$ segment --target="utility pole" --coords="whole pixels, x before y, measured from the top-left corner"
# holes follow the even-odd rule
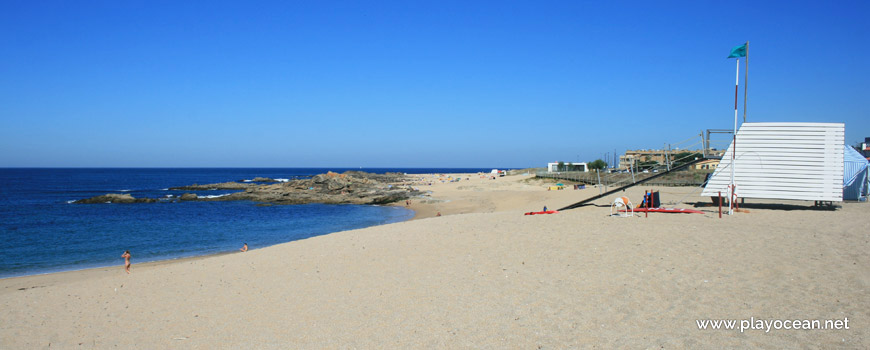
[[[702,144],[702,154],[705,159],[707,156],[707,147],[704,136],[704,132],[702,131],[700,135]]]
[[[665,158],[666,168],[669,172],[670,170],[670,164],[669,153],[670,147],[668,144],[664,144],[663,147],[663,151],[665,154]]]
[[[598,181],[599,196],[602,192],[602,188],[600,176],[600,173],[598,169],[596,169],[596,173]]]
[[[748,87],[748,40],[745,44],[746,49],[745,64],[744,95],[744,102],[743,121],[745,124],[746,120],[747,101]]]

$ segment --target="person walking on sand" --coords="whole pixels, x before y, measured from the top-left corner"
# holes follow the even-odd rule
[[[126,250],[122,256],[125,260],[125,269],[128,275],[129,274],[130,274],[131,261],[130,263],[131,253],[130,255],[129,250]]]
[[[248,250],[248,246],[247,243],[244,243],[242,248],[239,250],[242,252],[246,252]]]

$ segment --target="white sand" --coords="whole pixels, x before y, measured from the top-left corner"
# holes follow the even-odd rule
[[[551,215],[523,216],[522,212],[558,208],[597,193],[598,189],[546,191],[544,184],[518,176],[487,180],[468,174],[459,182],[420,187],[433,190],[431,198],[412,201],[418,220],[338,233],[241,253],[144,266],[134,264],[131,276],[124,273],[121,258],[118,267],[0,280],[0,349],[80,348],[396,348],[870,348],[870,252],[870,220],[867,203],[846,203],[837,211],[800,210],[807,202],[783,202],[775,208],[749,208],[749,212],[719,219],[712,207],[702,208],[707,214],[655,214],[625,218],[608,217],[610,197],[590,206]],[[849,319],[849,330],[698,330],[696,319]],[[692,188],[661,188],[666,203],[692,192]],[[643,188],[626,193],[639,203]],[[687,202],[710,200],[688,195]],[[430,217],[440,210],[444,217]]]

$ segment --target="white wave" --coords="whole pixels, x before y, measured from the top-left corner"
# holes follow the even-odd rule
[[[281,182],[288,182],[291,180],[284,178],[277,178],[273,180],[276,180],[274,181]]]
[[[170,190],[167,188],[163,188],[165,189],[161,189],[161,191],[166,191]]]
[[[119,192],[129,192],[133,190],[128,189],[121,189],[123,190],[119,190]]]
[[[230,195],[232,193],[226,193],[228,194],[214,195],[198,196],[198,198],[203,198],[210,199],[222,197]]]
[[[246,180],[242,180],[242,182],[253,182],[253,180],[245,179]]]
[[[66,201],[66,203],[71,204],[72,204],[77,200],[70,200]]]

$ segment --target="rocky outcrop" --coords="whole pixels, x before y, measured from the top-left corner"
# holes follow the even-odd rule
[[[178,191],[231,190],[243,190],[228,195],[200,197],[192,193],[185,193],[178,198],[182,201],[221,201],[244,200],[275,204],[301,204],[314,203],[337,204],[387,204],[407,199],[420,194],[417,190],[404,184],[405,175],[400,173],[374,174],[356,171],[350,171],[342,174],[334,173],[321,174],[308,179],[295,180],[281,183],[265,183],[256,180],[265,178],[257,178],[253,180],[261,183],[248,183],[230,182],[201,185],[196,184],[188,186],[169,188]],[[74,203],[126,203],[157,202],[157,199],[147,198],[136,199],[129,195],[110,194],[77,201]]]
[[[401,182],[406,179],[406,175],[402,173],[394,172],[390,172],[383,174],[369,173],[361,171],[346,171],[341,175],[350,176],[357,178],[362,178],[376,181],[380,182],[389,183]]]
[[[91,204],[114,203],[126,204],[131,203],[152,203],[160,201],[154,198],[135,198],[129,194],[106,194],[85,199],[78,200],[73,202],[77,204]]]
[[[278,184],[259,185],[246,188],[244,192],[239,192],[221,197],[199,199],[213,201],[244,200],[280,204],[296,204],[315,203],[338,204],[385,204],[407,199],[420,193],[409,186],[401,185],[405,175],[396,173],[390,174],[371,174],[359,172],[349,172],[340,174],[330,173],[317,175],[309,179],[296,180]]]

